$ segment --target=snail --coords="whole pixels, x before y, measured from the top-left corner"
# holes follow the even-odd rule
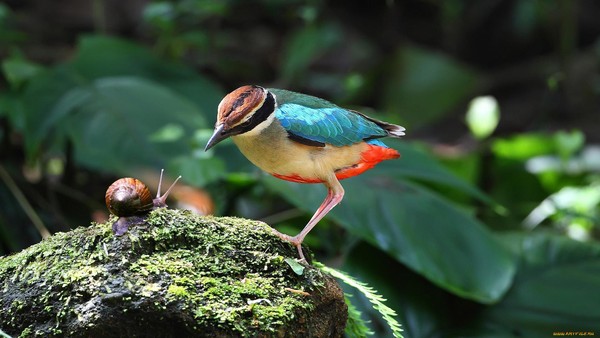
[[[111,213],[119,217],[112,227],[113,233],[119,236],[125,234],[131,225],[142,223],[147,215],[151,210],[167,206],[166,200],[172,189],[181,177],[180,175],[162,196],[160,195],[163,173],[162,169],[158,186],[156,198],[152,199],[149,189],[144,183],[135,178],[121,178],[110,185],[106,192],[105,197],[106,206]]]

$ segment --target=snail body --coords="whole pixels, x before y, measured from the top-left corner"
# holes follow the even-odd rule
[[[160,195],[163,171],[161,169],[161,173],[156,198],[153,199],[148,188],[144,183],[137,179],[129,177],[120,179],[112,183],[107,190],[105,196],[106,205],[111,214],[118,216],[119,218],[112,226],[113,233],[120,236],[127,232],[128,228],[132,225],[142,223],[147,215],[151,210],[167,206],[166,201],[169,194],[181,176],[180,175],[164,194]]]

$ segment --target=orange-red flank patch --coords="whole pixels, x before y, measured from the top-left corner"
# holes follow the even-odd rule
[[[337,179],[341,180],[358,175],[372,168],[381,161],[399,158],[400,154],[394,149],[376,145],[368,144],[368,148],[361,155],[361,161],[354,165],[337,170],[335,174]],[[273,176],[283,180],[299,183],[323,183],[324,181],[319,178],[310,178],[302,177],[296,174],[288,175],[281,175],[272,173]]]

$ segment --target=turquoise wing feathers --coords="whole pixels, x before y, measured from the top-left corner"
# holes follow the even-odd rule
[[[344,109],[328,101],[307,95],[276,89],[269,89],[276,97],[278,107],[275,113],[278,120],[291,136],[297,137],[315,142],[337,146],[345,146],[372,139],[387,136],[388,132],[374,121],[356,112]],[[384,143],[376,141],[380,146]]]

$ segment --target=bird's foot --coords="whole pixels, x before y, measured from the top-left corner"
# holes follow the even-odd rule
[[[280,232],[273,228],[272,229],[273,233],[280,238],[285,241],[287,241],[295,245],[297,245],[297,240],[293,237],[286,234]]]
[[[298,261],[300,263],[304,263],[308,264],[308,262],[305,257],[303,253],[301,244],[300,243],[296,245],[297,251],[298,249],[299,257],[300,257]]]
[[[299,262],[304,263],[308,263],[303,253],[301,243],[302,245],[302,239],[301,239],[296,236],[290,236],[286,234],[284,234],[274,229],[272,229],[275,235],[276,235],[283,240],[289,242],[294,245],[297,249],[300,257]]]

